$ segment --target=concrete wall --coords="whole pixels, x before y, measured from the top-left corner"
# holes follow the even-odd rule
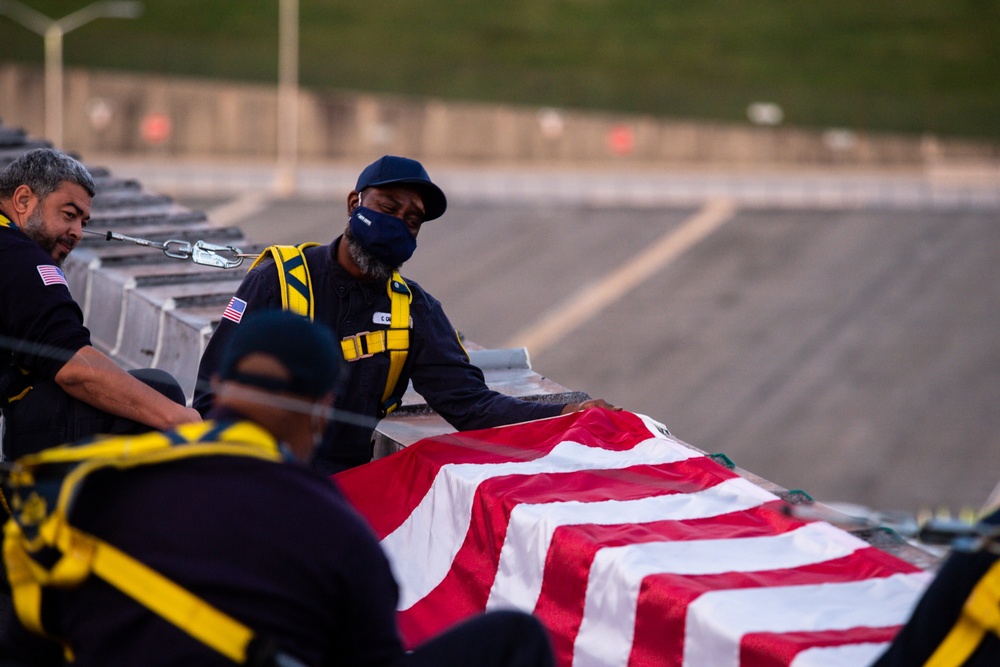
[[[689,122],[649,117],[466,103],[330,91],[301,91],[299,99],[300,159],[314,161],[366,158],[375,153],[398,153],[438,162],[602,165],[612,163],[631,165],[662,164],[913,166],[941,159],[994,160],[1000,157],[1000,142],[986,143],[923,137],[860,134],[838,129],[826,131]],[[277,103],[275,86],[111,72],[68,69],[65,82],[64,148],[89,155],[99,154],[270,159],[276,154]],[[31,134],[44,137],[42,69],[0,63],[0,116],[7,124],[24,128]],[[155,121],[169,120],[169,132],[158,139]]]

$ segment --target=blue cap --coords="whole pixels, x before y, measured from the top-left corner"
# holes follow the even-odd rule
[[[398,184],[406,184],[415,186],[421,194],[425,210],[425,222],[442,216],[447,206],[446,198],[442,190],[431,181],[428,174],[420,162],[404,157],[385,155],[366,167],[359,176],[355,190],[360,193],[364,188]]]
[[[286,392],[311,398],[318,398],[337,388],[344,364],[342,354],[329,329],[306,318],[284,310],[266,310],[251,315],[236,327],[226,344],[215,374],[221,380],[229,380],[271,391]],[[260,353],[276,358],[288,371],[291,378],[287,380],[240,372],[236,368],[241,360],[253,353]]]

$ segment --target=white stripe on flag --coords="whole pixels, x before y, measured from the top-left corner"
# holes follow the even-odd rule
[[[636,524],[664,520],[684,520],[716,516],[727,513],[746,510],[779,499],[775,495],[741,478],[733,478],[701,491],[693,493],[676,493],[625,501],[612,500],[589,502],[572,501],[543,504],[520,504],[513,510],[501,552],[498,571],[490,592],[487,608],[512,606],[529,611],[533,610],[540,596],[546,558],[555,530],[560,526],[585,524],[600,525]]]
[[[809,648],[797,654],[788,667],[859,667],[872,664],[888,647],[890,643],[859,643],[837,646]]]
[[[400,588],[399,610],[407,609],[431,592],[446,576],[469,530],[473,502],[477,488],[483,482],[492,478],[511,475],[527,475],[595,469],[619,469],[640,465],[670,464],[702,455],[672,440],[660,437],[654,437],[635,445],[631,450],[616,451],[569,442],[558,443],[547,455],[534,460],[487,464],[451,464],[442,466],[427,493],[402,524],[381,542]]]
[[[714,591],[703,594],[689,605],[685,622],[684,667],[739,667],[740,641],[745,634],[755,632],[783,633],[801,631],[845,630],[856,627],[884,627],[900,625],[906,621],[932,575],[926,571],[847,583],[832,583],[813,585]]]
[[[638,598],[643,580],[648,576],[656,574],[699,575],[733,572],[749,572],[793,568],[843,557],[868,546],[865,542],[826,523],[815,522],[783,534],[760,537],[646,543],[607,548],[598,552],[591,567],[585,597],[584,614],[574,647],[573,666],[626,666],[631,652]],[[700,661],[691,665],[722,665],[711,661]]]

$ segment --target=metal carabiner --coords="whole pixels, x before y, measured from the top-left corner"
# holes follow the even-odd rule
[[[167,257],[184,260],[189,259],[198,264],[226,269],[240,266],[243,262],[245,255],[238,247],[230,245],[225,246],[208,243],[202,240],[197,241],[194,245],[183,240],[171,239],[161,243],[145,239],[127,236],[110,231],[104,233],[83,229],[86,233],[104,236],[107,241],[114,240],[133,243],[138,245],[160,249]],[[230,253],[232,258],[219,255],[218,252]]]
[[[191,258],[194,263],[225,269],[238,267],[243,263],[244,257],[240,249],[234,246],[226,246],[211,244],[200,240],[195,243],[190,255]],[[218,254],[218,251],[228,252],[234,255],[231,259]]]
[[[192,249],[191,244],[185,241],[175,239],[171,239],[162,243],[162,250],[167,257],[178,259],[187,259],[192,257]],[[172,246],[177,246],[177,250],[171,250]]]

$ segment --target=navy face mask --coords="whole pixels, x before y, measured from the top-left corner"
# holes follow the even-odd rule
[[[416,240],[404,221],[399,218],[359,206],[353,212],[350,218],[349,226],[353,236],[359,245],[380,260],[393,267],[398,267],[411,257],[417,245]]]

